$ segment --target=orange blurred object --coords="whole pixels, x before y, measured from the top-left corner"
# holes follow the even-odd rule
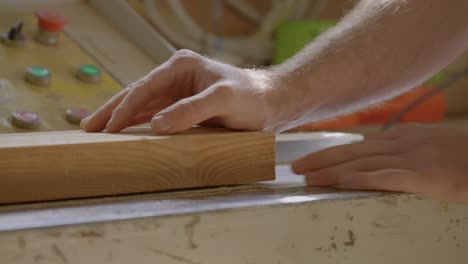
[[[423,85],[389,101],[380,106],[372,107],[358,113],[359,120],[359,124],[383,124],[387,122],[399,111],[416,100],[417,99],[436,87],[432,85]],[[446,100],[443,92],[439,92],[413,108],[403,115],[399,122],[437,122],[443,120],[446,110]]]
[[[358,125],[359,120],[358,115],[354,114],[350,115],[347,115],[328,120],[323,121],[314,123],[307,124],[300,127],[300,130],[313,131],[333,130],[346,129],[352,128]]]
[[[432,85],[425,84],[391,100],[378,106],[372,107],[357,113],[340,117],[330,120],[314,123],[304,125],[299,128],[301,130],[311,131],[332,130],[349,129],[359,125],[374,125],[378,124],[381,125],[387,123],[396,114],[405,107],[413,102],[436,87]],[[446,99],[443,92],[439,92],[413,108],[403,115],[399,122],[418,122],[422,123],[433,122],[437,122],[443,120],[446,110]]]

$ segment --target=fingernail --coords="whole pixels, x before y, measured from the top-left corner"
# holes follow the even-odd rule
[[[91,117],[92,116],[88,116],[84,118],[81,120],[81,123],[86,123]]]
[[[85,125],[87,122],[89,118],[89,117],[85,118],[80,121],[80,128],[84,130],[85,129]]]
[[[152,127],[159,131],[169,131],[171,128],[170,124],[168,123],[166,118],[163,118],[165,117],[161,115],[153,118],[151,124],[152,122]]]
[[[106,124],[105,128],[105,132],[113,131],[112,130],[112,117]]]

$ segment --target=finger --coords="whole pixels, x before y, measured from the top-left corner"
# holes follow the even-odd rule
[[[420,182],[421,176],[416,172],[411,170],[401,169],[385,169],[371,172],[362,172],[341,176],[336,187],[349,189],[370,190],[383,190],[388,191],[411,192],[417,193],[421,186],[425,182]]]
[[[117,132],[123,129],[130,119],[132,119],[149,101],[154,100],[156,96],[167,96],[169,94],[174,94],[181,97],[187,96],[186,92],[184,96],[184,91],[191,90],[192,83],[199,65],[203,61],[203,57],[188,50],[182,50],[175,53],[170,59],[143,78],[141,84],[133,89],[122,101],[116,108],[113,113],[111,118],[107,124],[106,128],[108,132]]]
[[[142,113],[138,114],[137,116],[130,120],[126,123],[125,127],[129,127],[146,123],[148,123],[152,120],[151,119],[157,111],[148,111],[150,112]]]
[[[181,100],[170,106],[159,113],[152,119],[151,124],[154,131],[159,134],[172,134],[184,131],[211,118],[225,114],[227,108],[226,103],[228,95],[222,91],[227,90],[221,85],[217,85],[207,89],[196,95]]]
[[[392,141],[378,140],[365,140],[359,142],[343,145],[333,147],[317,152],[308,155],[293,162],[292,165],[292,171],[297,174],[314,171],[349,161],[369,156],[397,154],[399,145]]]
[[[420,131],[424,126],[420,124],[416,123],[402,123],[404,124],[399,124],[393,127],[392,127],[386,131],[383,131],[372,133],[365,135],[365,139],[374,140],[389,140],[406,137],[410,135],[414,134],[415,131]]]
[[[111,117],[113,111],[128,93],[130,89],[124,89],[114,96],[92,114],[81,121],[80,126],[83,131],[90,132],[98,132],[102,131],[105,127],[108,121]]]
[[[164,67],[162,67],[157,69],[144,78],[131,90],[114,110],[111,117],[106,126],[106,130],[111,133],[121,131],[132,118],[149,102],[155,99],[154,96],[158,90],[170,86],[173,81],[173,72]]]
[[[367,157],[355,160],[337,165],[322,169],[318,171],[305,173],[306,181],[309,185],[324,186],[330,186],[339,185],[342,177],[344,177],[358,173],[364,172],[377,171],[387,169],[410,169],[411,164],[406,160],[396,156],[376,156],[372,157]]]
[[[389,130],[391,131],[385,131],[375,132],[368,134],[365,135],[365,140],[391,140],[399,138],[401,136],[399,132],[394,130]]]

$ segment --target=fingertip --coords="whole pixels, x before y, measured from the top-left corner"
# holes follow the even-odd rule
[[[124,128],[120,128],[113,123],[111,121],[113,120],[109,121],[106,125],[105,129],[104,129],[106,133],[115,133],[119,132]]]
[[[85,132],[98,132],[102,130],[97,128],[95,124],[93,127],[93,121],[91,116],[90,116],[81,120],[80,125],[80,129],[84,131]]]
[[[303,165],[303,158],[298,158],[300,159],[294,160],[291,164],[291,171],[296,174],[303,174],[305,171]]]
[[[310,186],[323,186],[324,184],[324,180],[322,176],[322,175],[313,172],[309,172],[304,174],[304,179],[306,184]]]
[[[119,124],[116,123],[115,114],[114,116],[115,110],[113,114],[111,117],[107,122],[103,130],[107,133],[115,133],[119,132],[124,128],[120,128],[119,125]]]
[[[172,131],[172,127],[169,121],[168,122],[168,118],[162,115],[157,115],[153,117],[151,121],[151,126],[153,130],[154,131],[159,134],[170,134]]]
[[[90,132],[88,130],[87,122],[88,123],[90,117],[87,117],[83,119],[80,122],[80,129],[86,132]]]
[[[298,161],[293,161],[291,164],[291,171],[296,174],[300,174],[300,170],[299,172],[296,162]]]

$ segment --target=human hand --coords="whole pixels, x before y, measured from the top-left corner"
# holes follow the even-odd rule
[[[334,147],[313,153],[295,161],[292,165],[292,169],[295,173],[304,175],[308,184],[318,186],[334,186],[339,188],[354,189],[399,191],[414,193],[424,196],[451,201],[468,202],[468,134],[463,131],[441,126],[406,124],[397,127],[387,132],[369,137],[360,142]]]
[[[275,110],[269,96],[271,88],[269,82],[269,78],[266,72],[242,69],[211,60],[188,50],[180,50],[173,57],[140,80],[126,88],[112,98],[89,117],[82,121],[81,128],[88,132],[95,132],[105,130],[109,132],[117,132],[129,126],[151,121],[152,130],[160,134],[171,134],[181,132],[190,128],[194,125],[201,124],[206,126],[225,127],[235,129],[255,130],[268,129],[268,125],[273,119]]]

